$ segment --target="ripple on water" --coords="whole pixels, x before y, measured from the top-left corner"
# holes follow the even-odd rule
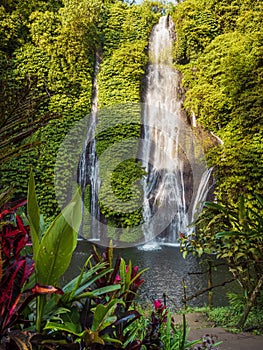
[[[162,246],[160,248],[151,250],[138,249],[137,247],[129,248],[115,249],[115,256],[120,255],[127,261],[131,260],[134,265],[138,265],[140,269],[149,268],[142,276],[145,281],[140,290],[139,296],[144,301],[152,301],[157,298],[162,298],[164,293],[166,294],[168,303],[172,306],[177,307],[181,307],[183,294],[182,279],[184,278],[187,296],[190,296],[201,290],[207,288],[207,276],[205,273],[201,274],[195,274],[198,272],[205,272],[205,264],[201,264],[201,260],[190,256],[184,259],[178,247]],[[86,241],[80,241],[75,251],[69,268],[65,276],[64,281],[68,281],[77,275],[88,257],[91,254],[92,244]],[[226,292],[237,292],[239,285],[231,283],[225,286],[214,289],[214,305],[226,305],[227,301]],[[220,266],[213,274],[213,284],[219,284],[233,277],[225,266]],[[202,306],[207,304],[207,293],[196,298],[189,302],[189,306]]]

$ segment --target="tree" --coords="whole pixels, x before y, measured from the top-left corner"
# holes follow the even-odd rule
[[[247,303],[242,316],[237,326],[242,328],[252,307],[256,305],[263,287],[263,265],[262,261],[263,251],[263,240],[262,236],[263,222],[263,198],[258,195],[255,195],[252,202],[243,196],[240,197],[238,202],[233,205],[225,203],[206,203],[202,212],[195,223],[198,230],[196,234],[182,239],[182,248],[186,254],[190,252],[201,257],[204,253],[215,254],[220,259],[225,260],[231,272],[238,281],[243,289],[244,294],[247,298]]]

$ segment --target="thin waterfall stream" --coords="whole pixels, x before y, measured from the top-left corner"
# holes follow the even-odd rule
[[[100,209],[98,203],[98,195],[100,186],[99,167],[98,158],[96,152],[96,140],[95,135],[96,131],[98,108],[98,91],[97,78],[101,61],[101,54],[97,51],[95,56],[93,84],[92,89],[92,103],[87,135],[80,159],[78,171],[78,181],[81,187],[82,199],[82,227],[79,234],[85,239],[85,199],[87,188],[89,185],[90,211],[90,217],[88,230],[90,231],[89,239],[94,240],[99,240],[100,236],[100,227],[99,223],[100,219]]]

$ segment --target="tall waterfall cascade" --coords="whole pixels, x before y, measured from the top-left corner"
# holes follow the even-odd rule
[[[123,104],[114,106],[98,111],[98,94],[97,79],[101,58],[98,52],[96,56],[93,84],[92,109],[85,128],[84,143],[79,140],[75,140],[82,145],[78,165],[78,183],[81,187],[82,195],[82,208],[83,218],[80,232],[81,238],[99,241],[99,244],[107,245],[113,234],[119,247],[146,244],[159,247],[160,243],[165,244],[178,244],[178,237],[182,234],[191,233],[190,225],[201,207],[208,194],[212,169],[207,169],[202,145],[195,135],[198,129],[194,114],[190,123],[183,108],[184,92],[181,83],[181,73],[173,67],[173,49],[176,38],[175,27],[170,15],[161,17],[158,24],[154,26],[149,42],[149,62],[145,78],[145,94],[141,104]],[[136,203],[127,202],[127,207],[141,208],[143,213],[143,221],[136,227],[121,227],[109,225],[102,217],[99,206],[99,202],[107,207],[109,195],[114,195],[113,191],[103,198],[103,190],[108,188],[111,182],[107,174],[114,170],[117,161],[124,161],[127,157],[141,161],[145,174],[139,186],[140,199]],[[138,140],[129,139],[112,145],[100,155],[99,160],[96,153],[96,136],[121,122],[130,126],[131,119],[141,123],[142,134]],[[115,198],[108,205],[125,213],[126,203],[119,203],[119,198]],[[127,237],[134,237],[134,242],[126,242],[119,239],[123,233]]]
[[[197,140],[182,108],[183,98],[183,93],[181,85],[181,75],[173,66],[172,52],[176,38],[174,23],[169,15],[160,18],[159,22],[153,29],[149,44],[149,64],[146,79],[146,91],[144,99],[143,128],[144,139],[142,152],[143,164],[148,174],[143,183],[144,193],[144,208],[143,212],[144,220],[143,230],[146,242],[158,241],[168,244],[178,243],[178,237],[180,233],[187,234],[189,230],[189,225],[192,221],[201,203],[206,198],[211,171],[206,168],[202,152],[202,148]]]

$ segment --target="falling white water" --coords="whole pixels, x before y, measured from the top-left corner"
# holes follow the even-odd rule
[[[198,126],[197,125],[196,116],[194,112],[192,114],[192,125],[194,128]]]
[[[206,199],[210,189],[213,184],[209,187],[208,184],[211,178],[213,168],[211,167],[204,172],[201,178],[200,184],[199,184],[196,196],[194,201],[192,215],[191,222],[193,222],[197,217],[197,216],[201,211],[203,207],[204,201]]]
[[[98,104],[98,96],[97,77],[101,59],[99,54],[97,51],[95,59],[95,63],[92,98],[92,104],[87,135],[81,156],[79,166],[79,183],[81,187],[82,195],[83,199],[82,204],[83,222],[81,236],[92,240],[96,240],[100,238],[100,227],[99,223],[100,213],[100,209],[98,203],[98,196],[100,185],[99,168],[99,164],[96,152],[96,143],[95,134],[97,122]],[[88,225],[89,227],[88,232],[84,232],[83,227],[85,224],[85,195],[87,185],[89,185],[90,201],[90,212]]]
[[[204,164],[198,165],[196,157],[200,153],[192,134],[190,126],[187,127],[182,110],[182,93],[180,81],[180,74],[172,65],[172,52],[175,38],[174,25],[169,15],[161,18],[159,22],[153,29],[149,45],[149,54],[150,62],[147,75],[145,102],[145,109],[143,115],[144,135],[143,152],[143,166],[147,169],[148,176],[143,183],[144,189],[144,222],[143,229],[146,242],[153,242],[157,236],[166,243],[177,243],[179,232],[186,233],[194,213],[194,209],[197,204],[193,204],[192,196],[201,196],[195,199],[196,203],[200,203],[206,193],[207,184],[211,173],[202,179],[203,173],[206,169]]]
[[[210,132],[210,133],[213,137],[216,141],[217,140],[218,143],[222,145],[224,144],[223,140],[221,139],[211,131]]]

